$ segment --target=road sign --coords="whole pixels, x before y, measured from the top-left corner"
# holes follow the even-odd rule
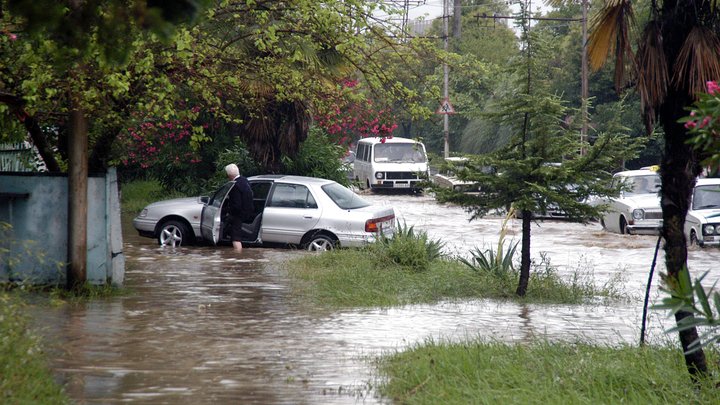
[[[453,108],[450,103],[448,98],[444,98],[444,99],[440,107],[437,112],[437,114],[454,114],[455,112]]]

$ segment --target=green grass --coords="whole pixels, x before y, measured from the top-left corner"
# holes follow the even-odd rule
[[[179,193],[166,190],[156,180],[138,180],[128,183],[122,184],[121,191],[121,206],[123,212],[134,213],[139,213],[144,207],[150,203],[162,200],[174,198],[187,197]]]
[[[720,397],[714,381],[703,380],[698,387],[691,382],[680,349],[668,347],[604,347],[583,343],[537,341],[529,344],[508,344],[497,342],[478,341],[461,343],[439,343],[428,341],[411,349],[381,357],[377,363],[383,377],[388,377],[379,387],[379,392],[397,404],[417,405],[424,404],[504,404],[532,405],[623,404],[717,404]],[[717,351],[708,352],[708,364],[714,364],[718,359]]]
[[[307,256],[291,261],[286,267],[294,282],[295,290],[299,296],[317,305],[333,307],[385,307],[426,302],[435,302],[451,296],[462,297],[481,297],[483,288],[481,281],[457,263],[444,260],[434,260],[427,270],[422,272],[411,271],[401,265],[374,257],[365,250],[349,250],[337,250],[316,255]]]
[[[69,400],[55,380],[47,364],[47,359],[42,350],[39,337],[29,329],[27,316],[25,315],[21,301],[0,291],[0,380],[0,403],[9,405],[48,404],[70,404]]]
[[[527,294],[523,299],[514,295],[517,284],[517,274],[508,278],[476,273],[467,266],[454,259],[445,257],[430,261],[425,270],[421,271],[399,264],[382,255],[383,249],[370,248],[364,249],[340,249],[315,255],[307,255],[283,265],[293,282],[294,290],[300,298],[312,304],[329,307],[387,307],[421,303],[434,303],[447,299],[480,298],[513,299],[524,302],[553,303],[569,304],[586,302],[598,296],[614,299],[621,297],[611,285],[595,288],[589,276],[579,275],[571,280],[561,279],[550,265],[544,265],[533,270]]]

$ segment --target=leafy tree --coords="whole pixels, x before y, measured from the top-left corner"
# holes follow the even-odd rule
[[[332,104],[327,106],[330,110],[324,111],[318,111],[315,115],[316,124],[322,128],[338,142],[343,145],[349,145],[353,140],[369,136],[378,136],[382,137],[390,135],[397,127],[396,118],[392,113],[392,109],[378,109],[373,104],[373,100],[365,98],[365,93],[353,90],[357,86],[359,81],[346,79],[342,81]]]
[[[65,76],[62,98],[67,116],[68,140],[68,259],[67,288],[80,288],[86,280],[87,250],[87,189],[89,126],[87,112],[98,99],[96,92],[89,91],[86,62],[90,60],[100,65],[110,66],[122,61],[129,51],[126,34],[135,31],[138,24],[156,28],[166,21],[157,14],[166,8],[168,18],[183,15],[183,8],[162,2],[155,2],[159,9],[155,9],[144,2],[129,2],[121,0],[98,1],[44,0],[5,0],[0,3],[0,19],[3,29],[14,42],[18,36],[10,29],[28,34],[29,41],[19,48],[20,52],[2,52],[0,69],[6,73],[23,76],[22,64],[30,68],[24,80],[19,82],[11,77],[3,80],[2,85],[15,91],[0,98],[6,107],[1,112],[14,114],[32,136],[44,158],[53,156],[50,147],[42,142],[43,134],[35,117],[25,106],[26,101],[35,101],[24,92],[35,93],[43,82],[58,76]],[[30,63],[14,56],[33,56],[32,45],[43,50],[48,59],[40,61],[49,63]],[[54,164],[50,158],[47,166],[56,171],[61,168]],[[49,88],[51,98],[57,95],[57,88]],[[109,75],[110,80],[118,79],[116,75]],[[52,74],[48,66],[56,68]],[[5,9],[10,11],[6,17]]]
[[[495,120],[513,131],[511,142],[492,154],[473,157],[457,171],[459,179],[471,181],[482,187],[479,194],[468,194],[435,186],[439,201],[451,201],[464,205],[472,215],[471,220],[494,211],[516,209],[522,216],[522,235],[520,276],[516,293],[523,297],[527,291],[530,272],[531,223],[535,213],[544,214],[549,206],[556,205],[566,212],[571,219],[582,222],[597,216],[607,207],[590,205],[586,202],[593,197],[616,194],[618,190],[614,190],[607,184],[611,174],[607,169],[634,154],[639,142],[629,140],[624,129],[616,120],[609,131],[597,134],[591,145],[581,142],[578,130],[564,125],[567,109],[559,96],[547,92],[548,60],[552,48],[550,38],[539,33],[529,33],[524,24],[525,55],[515,64],[517,92],[496,106]],[[580,154],[582,148],[587,152]]]
[[[406,86],[417,90],[422,96],[423,114],[407,114],[400,105],[393,109],[398,112],[399,135],[410,138],[422,138],[429,150],[438,153],[444,150],[442,117],[436,113],[443,99],[443,65],[437,62],[446,61],[450,69],[449,82],[450,101],[456,112],[449,119],[449,132],[450,149],[457,151],[463,148],[463,130],[484,106],[494,89],[491,78],[496,79],[501,73],[497,66],[506,66],[508,62],[518,54],[517,39],[511,29],[503,22],[496,23],[491,20],[474,18],[475,14],[504,14],[508,9],[506,4],[472,0],[463,2],[461,35],[459,39],[451,32],[449,53],[440,61],[419,53],[412,55],[416,60],[412,68],[405,71],[401,79]],[[442,53],[443,43],[441,39],[443,35],[442,21],[436,20],[430,30],[423,34],[426,38],[439,38],[431,42],[436,51]]]
[[[685,117],[680,120],[693,136],[690,141],[693,143],[703,159],[701,163],[705,167],[713,174],[716,175],[720,172],[720,87],[716,81],[709,81],[707,84],[707,92],[699,93],[698,100],[693,103],[692,107],[687,108],[692,111],[689,116]]]
[[[717,1],[695,0],[663,1],[644,3],[642,18],[638,28],[633,6],[630,0],[614,0],[606,3],[596,14],[588,48],[590,65],[597,69],[602,66],[612,53],[615,58],[615,87],[622,90],[630,83],[636,85],[641,99],[641,109],[646,129],[649,133],[657,121],[663,127],[665,148],[660,170],[662,184],[660,193],[663,212],[663,226],[661,233],[665,242],[665,259],[668,278],[677,280],[687,263],[687,243],[683,230],[685,219],[696,177],[701,171],[700,156],[687,141],[693,136],[678,120],[686,115],[685,108],[691,105],[697,93],[703,91],[707,82],[720,76],[720,43],[718,39],[720,11]],[[706,359],[702,350],[688,352],[689,345],[699,337],[694,327],[679,332],[680,341],[685,354],[686,364],[692,377],[707,373]],[[677,311],[674,316],[679,325],[687,317],[694,316],[689,311]],[[637,47],[633,54],[632,39],[637,39]],[[635,32],[640,34],[636,37],[631,36]]]

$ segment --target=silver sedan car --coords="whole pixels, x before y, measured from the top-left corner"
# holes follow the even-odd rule
[[[243,224],[243,242],[253,245],[272,244],[299,245],[310,250],[327,250],[339,246],[356,246],[373,241],[381,234],[392,235],[395,230],[395,213],[392,207],[371,205],[352,191],[333,181],[309,177],[278,175],[262,175],[248,178],[253,192],[255,218],[252,223]],[[156,238],[161,245],[177,246],[203,242],[215,244],[228,240],[222,213],[230,190],[236,183],[228,182],[212,196],[176,199],[157,202],[145,207],[133,223],[141,236]]]

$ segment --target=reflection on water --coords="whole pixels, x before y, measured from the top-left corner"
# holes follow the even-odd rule
[[[655,246],[655,237],[611,235],[604,232],[597,224],[585,225],[543,221],[533,227],[533,258],[545,251],[562,276],[569,276],[577,271],[601,284],[622,272],[626,292],[637,298],[633,302],[608,306],[529,305],[483,299],[382,309],[331,311],[297,305],[281,269],[282,261],[308,253],[282,249],[246,248],[239,257],[228,247],[159,248],[152,239],[139,238],[133,231],[128,218],[124,218],[127,289],[134,291],[132,295],[51,309],[37,309],[35,316],[52,346],[53,365],[73,398],[82,403],[193,404],[217,403],[294,404],[328,404],[383,403],[372,391],[373,371],[366,359],[389,350],[402,349],[430,338],[460,340],[478,336],[505,341],[527,341],[536,337],[555,339],[587,338],[602,343],[637,343],[644,289]],[[462,255],[475,246],[482,247],[497,242],[501,220],[492,218],[469,222],[462,208],[436,205],[430,198],[419,196],[366,196],[377,204],[392,204],[405,222],[446,241],[449,254]],[[720,251],[692,249],[690,253],[693,272],[699,273],[720,262]],[[665,315],[651,312],[648,335],[649,343],[667,339],[661,330]],[[520,223],[512,223],[515,237],[520,238]],[[711,282],[718,278],[718,268],[707,277]],[[658,298],[656,285],[651,296]]]

